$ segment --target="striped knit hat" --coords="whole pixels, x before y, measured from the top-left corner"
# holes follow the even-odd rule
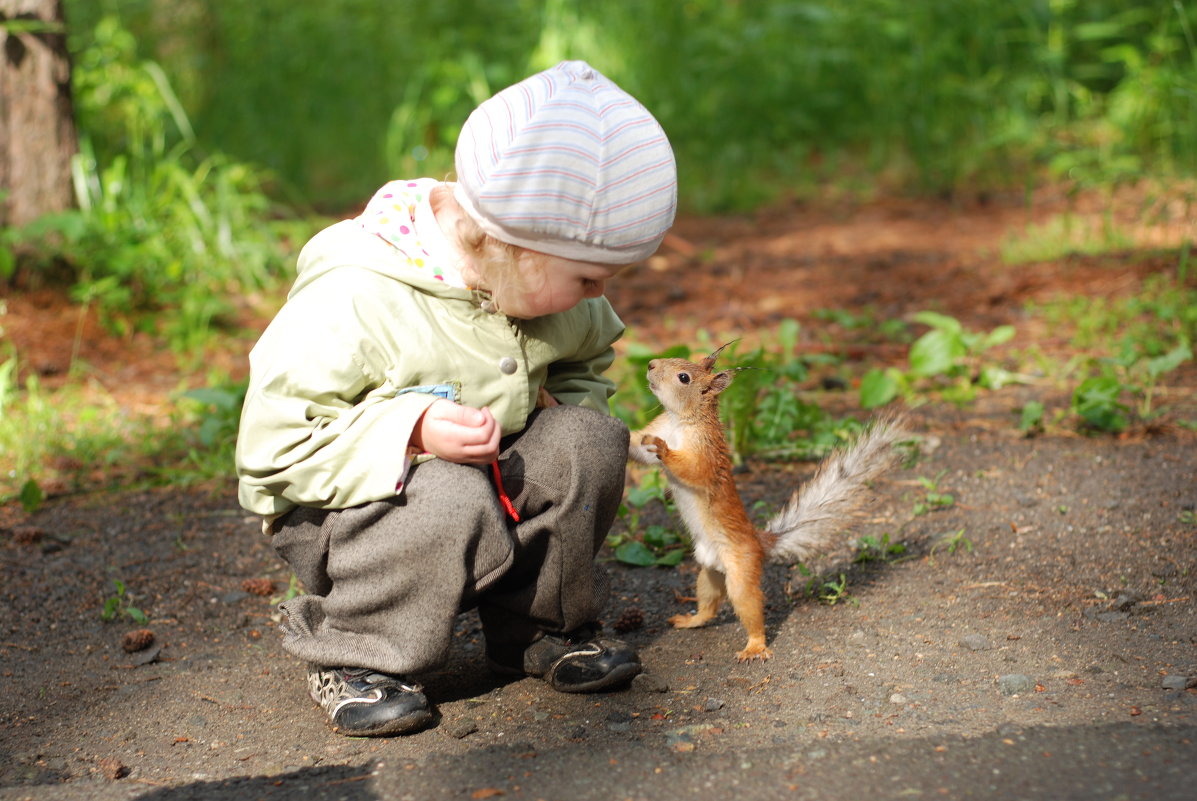
[[[657,121],[640,103],[583,61],[564,62],[503,90],[480,105],[467,119],[457,143],[455,198],[484,231],[501,241],[572,260],[623,265],[643,260],[655,251],[673,222],[677,197],[676,168],[671,146]]]

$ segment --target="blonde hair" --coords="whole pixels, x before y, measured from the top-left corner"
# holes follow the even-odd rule
[[[505,242],[485,232],[482,228],[457,202],[450,192],[439,196],[435,194],[430,198],[435,210],[448,203],[457,205],[459,212],[451,233],[460,252],[466,256],[490,298],[487,306],[491,311],[503,312],[497,298],[510,292],[525,293],[529,291],[528,278],[542,273],[545,255],[522,246]]]
[[[522,254],[526,252],[525,248],[504,242],[483,231],[476,221],[467,214],[463,213],[456,223],[454,231],[460,250],[470,258],[479,275],[493,291],[499,285],[507,283],[520,277],[519,265]]]
[[[469,261],[481,282],[485,284],[493,298],[497,289],[513,283],[522,285],[520,263],[530,251],[520,246],[509,244],[486,233],[476,221],[464,211],[448,189],[448,184],[442,184],[446,191],[440,192],[434,191],[429,198],[435,213],[450,204],[457,208],[456,221],[451,234],[458,249]]]

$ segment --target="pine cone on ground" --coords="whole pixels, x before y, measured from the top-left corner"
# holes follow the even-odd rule
[[[138,629],[127,632],[122,639],[122,647],[125,652],[132,653],[144,650],[154,643],[155,636],[151,630],[146,629]]]
[[[642,628],[644,618],[642,610],[637,607],[628,607],[612,625],[612,628],[619,633],[625,633]]]
[[[253,595],[265,597],[273,594],[275,589],[272,581],[267,578],[249,578],[244,580],[241,585],[243,591]]]

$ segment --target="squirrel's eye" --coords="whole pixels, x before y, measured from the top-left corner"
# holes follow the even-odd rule
[[[684,385],[689,384],[691,379],[688,373],[678,373],[678,379],[680,383]]]

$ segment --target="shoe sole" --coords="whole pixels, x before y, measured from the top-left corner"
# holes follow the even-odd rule
[[[366,729],[350,729],[330,723],[330,727],[334,733],[349,737],[369,737],[399,735],[412,733],[427,727],[433,719],[433,713],[429,710],[416,710],[408,715],[388,721],[377,726]]]
[[[627,663],[616,667],[611,672],[596,680],[582,684],[562,685],[550,678],[549,683],[555,690],[565,693],[585,693],[596,692],[613,689],[632,680],[636,676],[642,672],[642,665],[638,663]]]

